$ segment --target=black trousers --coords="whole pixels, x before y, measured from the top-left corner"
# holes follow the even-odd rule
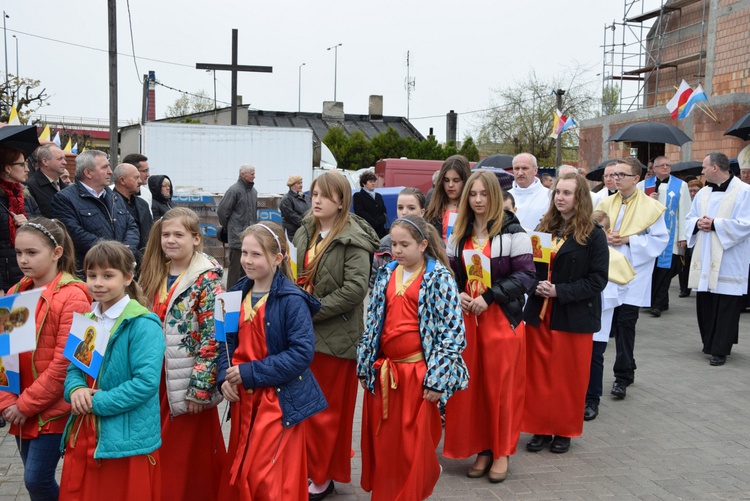
[[[604,354],[609,343],[605,342],[593,341],[592,356],[590,370],[590,378],[587,390],[586,399],[586,403],[592,403],[599,404],[603,389]]]
[[[243,276],[244,276],[240,261],[242,253],[241,249],[230,248],[229,255],[229,264],[225,268],[227,271],[227,289],[231,288]]]
[[[635,329],[639,314],[639,306],[624,304],[614,309],[613,323],[612,328],[615,334],[616,355],[613,370],[616,381],[628,386],[634,382],[634,374],[636,369],[636,365],[634,355],[634,346],[636,331]]]
[[[652,277],[651,307],[664,311],[668,309],[669,305],[669,290],[672,278],[678,273],[681,262],[679,255],[673,254],[670,268],[660,268],[655,264]]]
[[[745,302],[744,296],[734,296],[704,292],[698,292],[696,298],[696,308],[698,324],[703,344],[703,353],[714,355],[730,355],[733,344],[738,344],[738,337],[740,314]]]
[[[688,282],[690,266],[691,260],[692,260],[693,248],[685,248],[684,262],[680,266],[679,277],[680,291],[684,293],[686,292],[690,292],[690,288],[688,286]]]

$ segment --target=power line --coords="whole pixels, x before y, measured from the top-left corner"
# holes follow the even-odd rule
[[[127,9],[128,15],[129,26],[131,42],[131,48],[133,55],[133,59],[137,78],[140,83],[140,72],[138,68],[135,54],[134,41],[132,21],[131,12],[130,7],[129,0],[126,0]]]
[[[102,49],[95,47],[74,43],[34,34],[17,30],[7,29],[8,32],[12,32],[28,36],[58,43],[77,47],[100,52],[108,53],[108,49]],[[156,62],[195,69],[194,65],[186,64],[163,60],[139,56],[135,56],[135,54],[119,53],[118,51],[117,55],[122,56],[131,57],[142,60]]]
[[[207,96],[192,93],[179,89],[172,87],[161,82],[156,79],[155,84],[159,85],[168,89],[174,91],[187,95],[203,99],[208,99]],[[231,103],[224,101],[218,100],[217,102],[228,105],[231,105]]]

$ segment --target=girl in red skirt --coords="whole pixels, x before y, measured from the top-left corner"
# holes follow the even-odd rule
[[[528,302],[524,312],[527,332],[527,382],[523,430],[535,434],[526,445],[527,450],[537,452],[549,444],[552,452],[563,453],[568,451],[571,439],[582,434],[585,399],[589,378],[594,333],[601,329],[601,293],[608,281],[609,253],[605,234],[592,220],[592,204],[587,181],[581,174],[565,173],[556,181],[548,210],[536,230],[552,234],[552,261],[550,265],[537,262],[537,280],[529,294]]]
[[[352,431],[357,392],[356,363],[356,345],[363,331],[364,300],[367,293],[372,255],[379,245],[377,234],[364,219],[348,212],[351,202],[351,188],[346,178],[335,172],[326,172],[314,180],[310,188],[312,203],[311,215],[306,216],[301,227],[294,236],[294,245],[297,249],[298,283],[308,292],[321,302],[321,309],[312,317],[315,334],[315,353],[311,369],[322,389],[328,405],[327,409],[306,421],[307,433],[308,475],[312,481],[309,487],[310,501],[322,500],[334,490],[334,481],[347,483],[351,481]]]
[[[489,481],[495,483],[504,481],[507,475],[509,455],[515,454],[521,430],[526,380],[526,341],[522,315],[524,295],[534,282],[535,271],[530,240],[512,211],[503,211],[502,191],[495,174],[487,171],[476,171],[469,179],[461,200],[457,222],[447,248],[448,254],[459,288],[466,327],[467,347],[463,354],[471,377],[469,388],[457,394],[446,407],[446,422],[443,455],[452,458],[465,458],[478,454],[474,463],[467,473],[469,478],[478,478],[488,475]],[[478,274],[476,264],[483,261],[489,266]]]
[[[231,402],[231,430],[229,446],[230,463],[225,467],[219,499],[234,500],[307,500],[307,459],[304,428],[300,422],[326,407],[325,399],[309,368],[314,352],[314,334],[311,317],[320,307],[320,302],[291,283],[288,265],[288,249],[284,232],[277,223],[254,224],[243,232],[241,263],[246,275],[230,290],[243,292],[239,332],[228,334],[226,345],[220,345],[218,382],[225,398]]]
[[[226,454],[217,407],[221,397],[216,384],[216,346],[213,314],[216,294],[223,292],[221,281],[222,269],[216,260],[202,252],[202,241],[198,216],[190,209],[179,207],[170,210],[153,225],[144,256],[140,282],[153,310],[163,322],[163,336],[167,346],[164,356],[164,375],[160,389],[162,420],[162,494],[165,499],[199,501],[216,499]]]
[[[435,228],[445,243],[451,234],[457,217],[458,206],[467,180],[471,174],[471,168],[468,159],[462,155],[454,155],[445,160],[439,172],[425,217]]]
[[[463,319],[461,315],[459,294],[436,231],[420,217],[408,215],[394,221],[390,231],[394,260],[379,270],[368,308],[366,329],[358,346],[357,374],[365,391],[362,416],[362,489],[372,493],[372,500],[419,501],[431,495],[441,470],[436,453],[441,434],[441,427],[438,402],[444,404],[455,391],[466,388],[468,376],[461,354],[465,346]]]
[[[131,251],[121,242],[106,241],[93,246],[86,255],[83,264],[88,290],[95,300],[91,316],[111,333],[96,381],[73,365],[69,366],[64,387],[64,399],[71,403],[72,415],[67,424],[62,439],[64,458],[59,499],[81,501],[148,501],[161,499],[158,449],[161,445],[158,389],[165,345],[159,319],[144,307],[145,300],[133,278],[135,260]]]

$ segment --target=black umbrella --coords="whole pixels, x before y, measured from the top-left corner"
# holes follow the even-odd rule
[[[479,161],[473,168],[489,167],[493,167],[497,168],[508,169],[512,168],[512,161],[514,157],[512,155],[504,154],[496,154],[487,157]]]
[[[595,167],[586,174],[586,178],[592,181],[596,181],[601,182],[603,179],[603,175],[606,165],[613,161],[615,161],[618,159],[610,159],[602,162]],[[642,168],[642,174],[641,179],[645,174],[647,168],[641,164]]]
[[[624,141],[634,142],[663,143],[672,144],[681,146],[685,143],[693,140],[677,127],[671,125],[654,122],[638,122],[640,123],[631,124],[624,126],[607,139],[607,141],[623,142]]]
[[[727,130],[724,135],[729,135],[737,137],[743,140],[750,140],[750,112],[748,114],[742,117]]]
[[[678,173],[681,175],[692,175],[696,176],[702,174],[702,162],[694,161],[685,161],[683,162],[679,162],[672,164],[671,168],[671,172],[676,174]]]
[[[7,125],[0,128],[0,146],[18,149],[22,151],[27,159],[40,145],[37,136],[36,127],[31,125],[20,126],[18,125]]]
[[[494,173],[498,180],[502,189],[507,191],[512,188],[514,179],[514,175],[501,168],[498,168],[483,166],[478,168],[481,170],[486,170]],[[478,169],[475,165],[474,170]]]

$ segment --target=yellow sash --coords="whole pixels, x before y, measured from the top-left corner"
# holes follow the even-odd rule
[[[392,360],[386,357],[377,360],[374,365],[375,370],[380,370],[380,380],[382,404],[382,417],[377,429],[376,434],[378,434],[382,420],[388,419],[389,389],[398,389],[398,380],[391,366],[394,363],[415,363],[425,359],[423,352],[418,352],[401,359]]]
[[[624,285],[632,281],[635,277],[636,273],[631,264],[623,254],[616,250],[610,247],[609,250],[609,263],[608,280],[620,285]]]
[[[619,230],[619,236],[624,237],[635,235],[645,230],[656,222],[666,209],[664,205],[653,199],[640,190],[636,189],[634,194],[626,201],[623,200],[620,192],[605,199],[598,205],[596,209],[606,212],[611,222],[612,228],[614,228],[623,202],[628,206],[623,217]]]

